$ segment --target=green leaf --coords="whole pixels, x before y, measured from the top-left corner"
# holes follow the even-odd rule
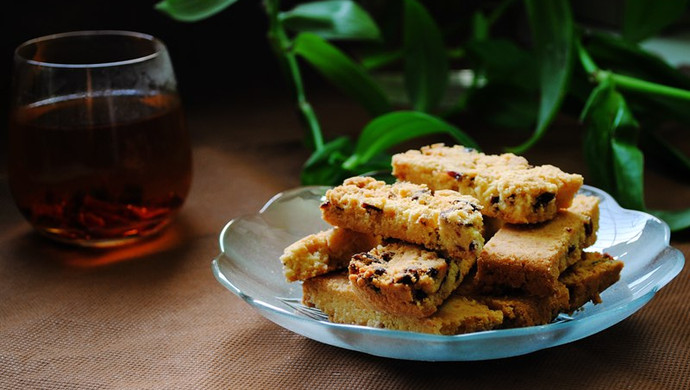
[[[637,145],[636,139],[634,140],[626,136],[620,136],[622,132],[636,131],[638,129],[629,125],[618,127],[611,142],[614,168],[616,180],[617,194],[619,203],[625,207],[641,210],[645,210],[644,199],[643,179],[644,175],[644,160],[643,155]],[[620,113],[626,115],[627,108]]]
[[[588,166],[588,179],[597,186],[616,197],[616,187],[615,174],[613,168],[610,140],[612,135],[612,124],[617,112],[616,102],[611,102],[611,86],[607,83],[602,83],[593,89],[582,113],[581,120],[585,122],[584,149],[585,158]]]
[[[539,66],[541,97],[537,123],[533,134],[525,143],[507,150],[517,154],[522,153],[531,147],[543,136],[551,122],[559,110],[567,89],[567,85],[571,72],[573,59],[574,25],[571,9],[567,0],[526,0],[526,4]]]
[[[391,154],[381,153],[375,155],[367,161],[358,165],[351,170],[349,170],[349,176],[364,175],[375,176],[377,179],[389,182],[388,178],[392,178],[391,169]]]
[[[352,170],[361,165],[366,163],[373,157],[395,145],[419,137],[434,134],[445,133],[451,136],[459,143],[465,146],[479,149],[478,144],[469,136],[454,126],[440,119],[425,113],[413,111],[397,111],[376,118],[366,125],[360,134],[353,154],[342,166],[348,170]]]
[[[380,115],[391,110],[391,105],[384,93],[362,66],[356,63],[336,47],[317,35],[310,33],[301,33],[294,40],[294,52],[305,60],[311,65],[325,78],[345,93],[358,102],[373,115]]]
[[[648,210],[648,212],[665,221],[670,227],[671,231],[679,231],[690,227],[690,207],[689,209],[674,211]]]
[[[611,86],[610,82],[606,81],[597,85],[591,92],[584,105],[581,113],[579,118],[581,122],[585,122],[590,115],[590,112],[595,105],[601,104],[602,99],[605,99],[605,95],[608,93]]]
[[[155,9],[167,14],[174,19],[183,22],[195,22],[215,15],[236,2],[238,0],[164,0],[159,2],[155,5]]]
[[[688,2],[687,0],[665,0],[661,1],[653,0],[627,0],[625,6],[622,33],[624,38],[630,41],[637,42],[653,36],[669,25],[683,16],[686,10]]]
[[[366,54],[361,58],[361,62],[364,67],[368,70],[375,70],[397,62],[401,59],[403,54],[401,50],[394,50],[392,51],[385,51],[381,52],[379,51],[372,53]]]
[[[376,24],[369,14],[363,8],[353,1],[341,0],[332,0],[330,1],[320,1],[301,4],[290,10],[279,14],[279,18],[287,29],[299,32],[310,32],[320,36],[325,39],[379,40],[381,37],[380,32]]]
[[[589,168],[588,172],[593,182],[613,195],[623,207],[644,210],[643,174],[644,166],[644,160],[643,155],[637,145],[638,141],[639,125],[633,116],[622,95],[605,81],[593,90],[583,113],[586,123],[585,146],[585,153]]]
[[[323,148],[315,151],[305,163],[302,169],[301,176],[301,181],[303,185],[332,185],[340,182],[349,174],[340,166],[351,153],[354,147],[350,139],[346,137],[339,137],[330,142],[324,144]]]
[[[448,59],[442,35],[436,23],[424,6],[415,0],[404,0],[404,29],[403,33],[404,45],[404,63],[405,84],[409,98],[415,110],[429,112],[437,106],[445,92],[449,77],[449,68]]]

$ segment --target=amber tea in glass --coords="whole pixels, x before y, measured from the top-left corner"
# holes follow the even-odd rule
[[[58,240],[88,246],[114,246],[156,233],[169,223],[186,199],[191,179],[191,154],[188,133],[172,67],[166,48],[160,40],[145,34],[120,31],[86,31],[61,34],[35,39],[22,44],[15,52],[14,84],[10,123],[8,174],[11,191],[19,210],[38,231]]]

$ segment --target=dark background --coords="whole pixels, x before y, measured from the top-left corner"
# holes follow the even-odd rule
[[[241,0],[217,15],[199,22],[187,23],[176,21],[154,9],[155,0],[121,0],[117,1],[73,0],[64,2],[52,1],[28,1],[14,2],[2,12],[2,27],[0,55],[0,143],[2,152],[6,144],[7,121],[14,49],[24,41],[40,36],[77,30],[108,29],[138,31],[156,36],[165,42],[169,50],[178,81],[178,86],[184,102],[189,108],[225,100],[242,99],[250,94],[254,95],[267,92],[286,93],[284,84],[266,39],[266,20],[261,0]]]
[[[70,31],[96,29],[113,29],[137,31],[157,36],[165,42],[170,52],[176,72],[180,88],[189,103],[200,103],[209,99],[242,95],[243,90],[270,87],[278,79],[273,58],[265,38],[267,22],[259,0],[241,0],[217,15],[202,21],[191,23],[179,22],[154,9],[157,0],[138,1],[134,0],[109,1],[73,0],[64,2],[27,1],[13,3],[12,12],[3,11],[2,58],[2,90],[4,99],[9,89],[13,54],[15,48],[24,41],[40,36]]]

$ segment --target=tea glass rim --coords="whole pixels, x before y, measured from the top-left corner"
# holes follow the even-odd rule
[[[78,69],[108,67],[122,66],[145,62],[157,57],[167,50],[165,44],[159,39],[152,35],[139,32],[124,30],[80,30],[46,35],[28,40],[22,43],[14,51],[15,58],[31,65],[38,66],[55,68]],[[151,54],[125,60],[117,61],[72,64],[56,62],[42,61],[27,58],[19,53],[22,49],[41,42],[45,42],[63,38],[80,37],[93,36],[119,36],[137,38],[147,40],[153,44]]]

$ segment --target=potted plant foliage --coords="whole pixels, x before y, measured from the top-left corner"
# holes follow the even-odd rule
[[[666,220],[674,231],[690,227],[690,210],[672,211],[646,210],[643,187],[644,158],[662,158],[665,165],[690,174],[690,158],[659,135],[659,125],[671,121],[690,126],[690,78],[639,44],[676,22],[686,10],[687,0],[627,0],[622,3],[621,21],[605,30],[591,28],[577,18],[569,0],[506,0],[465,4],[461,18],[431,7],[420,0],[378,1],[331,0],[302,2],[287,7],[279,0],[262,1],[268,22],[267,38],[291,86],[313,153],[304,165],[301,178],[304,184],[336,184],[346,177],[390,166],[389,148],[417,137],[444,132],[463,145],[481,149],[471,135],[458,128],[452,119],[487,101],[499,102],[504,111],[487,119],[498,125],[532,126],[531,135],[518,145],[505,145],[505,150],[519,155],[538,143],[560,112],[579,117],[584,131],[583,144],[591,183],[611,193],[622,206],[653,213]],[[371,121],[361,130],[356,140],[344,136],[324,140],[320,121],[309,100],[302,78],[308,66],[371,113]],[[180,21],[192,22],[207,18],[229,7],[238,0],[163,0],[155,7]],[[399,68],[407,105],[395,104],[379,76],[381,69]],[[445,99],[457,63],[471,76],[452,102]],[[522,15],[526,29],[500,34],[515,15]]]

